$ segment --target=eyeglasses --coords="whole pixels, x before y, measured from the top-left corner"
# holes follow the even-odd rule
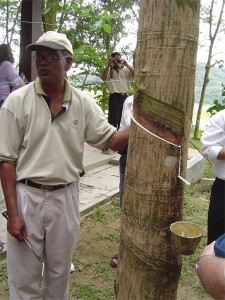
[[[66,57],[64,56],[59,56],[55,54],[49,54],[46,56],[44,56],[39,54],[35,56],[32,57],[37,61],[35,62],[39,62],[39,63],[44,60],[48,63],[53,63],[60,59]]]

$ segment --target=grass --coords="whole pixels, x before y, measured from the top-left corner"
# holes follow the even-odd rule
[[[199,225],[204,229],[205,233],[207,228],[207,221],[208,201],[210,194],[210,187],[205,187],[198,184],[194,184],[185,188],[184,207],[184,219],[187,221],[192,222]],[[206,233],[204,234],[200,244],[193,255],[187,256],[182,256],[182,271],[180,279],[180,285],[188,287],[193,291],[195,291],[198,298],[195,299],[206,299],[205,293],[199,281],[195,271],[195,264],[199,256],[201,251],[206,244]]]

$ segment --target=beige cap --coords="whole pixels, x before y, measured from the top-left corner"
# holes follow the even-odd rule
[[[32,51],[36,51],[37,46],[42,46],[53,49],[57,50],[61,50],[65,49],[71,53],[73,56],[73,52],[72,45],[68,39],[67,38],[65,34],[56,32],[54,31],[49,31],[45,33],[37,40],[37,42],[33,44],[29,44],[26,48],[27,50]]]

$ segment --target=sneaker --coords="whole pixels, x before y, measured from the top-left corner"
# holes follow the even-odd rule
[[[75,270],[74,264],[71,262],[71,268],[70,273],[73,273]]]
[[[118,254],[117,254],[113,256],[110,261],[110,266],[114,268],[117,268],[119,257],[118,259]]]

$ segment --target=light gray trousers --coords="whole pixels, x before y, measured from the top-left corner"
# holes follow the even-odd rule
[[[21,183],[17,183],[17,200],[20,213],[24,218],[26,224],[29,237],[29,241],[37,254],[44,256],[44,272],[42,281],[42,266],[34,255],[27,247],[24,242],[19,243],[15,238],[8,234],[7,239],[7,258],[8,278],[10,294],[10,300],[63,300],[68,299],[69,279],[72,255],[74,251],[78,237],[80,224],[79,203],[79,180],[65,188],[50,192],[45,192],[39,189],[27,186]]]

